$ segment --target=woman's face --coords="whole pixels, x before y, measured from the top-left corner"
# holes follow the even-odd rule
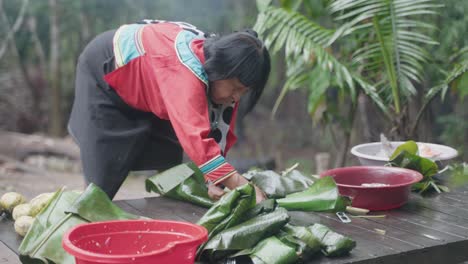
[[[247,93],[248,88],[241,83],[237,78],[228,79],[213,81],[210,85],[210,92],[211,100],[216,104],[230,104],[234,102],[238,102],[243,95]]]

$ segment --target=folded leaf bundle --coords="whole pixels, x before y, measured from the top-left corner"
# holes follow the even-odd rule
[[[313,235],[307,227],[299,226],[295,226],[290,224],[286,224],[282,229],[284,232],[292,236],[297,238],[306,244],[308,248],[307,253],[309,254],[313,254],[319,251],[320,251],[321,245],[320,241]]]
[[[209,231],[209,239],[223,230],[231,227],[240,223],[241,219],[247,211],[255,206],[255,192],[254,187],[250,184],[246,184],[235,189],[226,194],[207,211],[197,223],[198,224],[203,226]]]
[[[268,198],[282,198],[291,193],[299,192],[305,190],[314,183],[314,178],[306,176],[297,170],[293,170],[282,175],[270,170],[262,171],[257,171],[253,170],[243,175],[250,180],[262,190],[264,191]]]
[[[284,198],[277,200],[278,205],[289,210],[314,211],[329,211],[336,212],[345,210],[346,206],[350,205],[350,200],[346,197],[340,196],[335,182],[333,178],[328,176],[317,180],[314,184],[304,191],[295,193],[288,195]]]
[[[326,256],[332,257],[336,256],[340,256],[344,255],[348,253],[356,246],[356,242],[348,237],[342,235],[335,232],[331,230],[327,227],[321,224],[314,224],[314,225],[307,227],[312,234],[321,242],[322,253]]]
[[[204,182],[203,174],[192,164],[181,164],[148,178],[145,182],[146,191],[159,193],[160,195],[178,200],[189,202],[207,208],[211,207],[214,203],[208,196],[208,190]]]
[[[257,264],[292,264],[297,263],[299,258],[296,252],[294,247],[290,246],[274,236],[272,236],[263,240],[256,245],[253,249],[247,250],[240,252],[236,256],[248,255],[252,263]]]
[[[232,227],[222,231],[210,239],[199,253],[201,258],[213,262],[221,259],[238,251],[251,248],[255,246],[260,241],[275,234],[280,229],[290,220],[286,210],[282,208],[275,209],[275,211],[255,217],[238,225]]]

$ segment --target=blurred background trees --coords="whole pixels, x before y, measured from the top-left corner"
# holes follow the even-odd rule
[[[264,96],[254,111],[239,124],[246,137],[234,150],[233,155],[257,159],[272,157],[280,169],[298,161],[307,169],[314,170],[314,153],[329,151],[335,164],[354,163],[347,156],[349,146],[360,142],[377,141],[380,133],[385,133],[395,139],[414,139],[451,145],[463,152],[468,146],[468,115],[467,111],[468,77],[464,72],[463,63],[467,58],[468,2],[455,0],[437,1],[422,0],[366,1],[325,0],[259,1],[260,10],[253,0],[199,0],[195,1],[115,0],[0,0],[0,117],[0,129],[25,133],[40,133],[59,137],[66,136],[66,126],[73,98],[75,65],[80,52],[91,39],[101,32],[146,18],[189,22],[207,32],[226,33],[257,24],[257,28],[267,40],[267,44],[274,53],[272,74]],[[403,32],[396,34],[396,27]],[[274,108],[274,120],[270,119]]]

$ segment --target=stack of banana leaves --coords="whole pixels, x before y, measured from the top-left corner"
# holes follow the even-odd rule
[[[27,264],[53,263],[68,264],[74,264],[76,259],[64,251],[61,244],[63,234],[69,229],[79,224],[84,223],[110,220],[129,219],[138,219],[142,217],[127,213],[120,208],[116,206],[100,188],[91,183],[84,192],[70,191],[60,190],[56,192],[47,205],[38,215],[24,238],[19,248],[20,259],[22,263]]]
[[[243,175],[252,182],[237,188],[226,193],[221,199],[210,206],[200,202],[208,197],[204,185],[202,175],[193,165],[183,164],[148,179],[146,183],[147,190],[154,191],[166,196],[204,206],[210,207],[208,211],[197,223],[205,227],[209,231],[208,241],[199,247],[197,254],[198,261],[212,263],[253,263],[257,264],[272,263],[295,263],[306,262],[309,258],[321,254],[331,257],[344,255],[350,252],[356,245],[355,241],[347,237],[334,232],[323,225],[313,223],[309,226],[295,226],[289,223],[288,210],[294,210],[324,212],[332,212],[343,211],[350,202],[346,197],[340,196],[334,180],[330,177],[319,179],[308,177],[296,170],[289,171],[281,175],[271,171],[256,171]],[[270,199],[266,200],[259,204],[255,204],[255,191],[253,183],[265,192]],[[190,196],[201,193],[200,190],[204,190],[202,196],[192,200]],[[175,176],[170,175],[178,175],[179,183],[174,183]],[[184,191],[191,195],[178,195]],[[201,185],[192,189],[197,184]]]

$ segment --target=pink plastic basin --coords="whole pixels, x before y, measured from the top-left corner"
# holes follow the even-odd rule
[[[207,231],[204,227],[185,222],[154,220],[119,220],[111,221],[90,223],[77,225],[65,233],[62,240],[62,245],[65,250],[72,255],[75,256],[76,264],[115,263],[132,263],[136,264],[151,263],[176,263],[185,264],[194,262],[197,247],[207,240]]]
[[[407,169],[391,167],[377,166],[357,166],[353,167],[347,167],[332,169],[321,173],[320,177],[331,176],[336,180],[340,195],[348,196],[352,198],[352,206],[372,210],[387,210],[400,207],[408,201],[409,196],[411,189],[411,185],[422,180],[423,176],[419,172]],[[385,184],[389,186],[371,187],[362,186],[362,184],[372,184],[374,183]]]

